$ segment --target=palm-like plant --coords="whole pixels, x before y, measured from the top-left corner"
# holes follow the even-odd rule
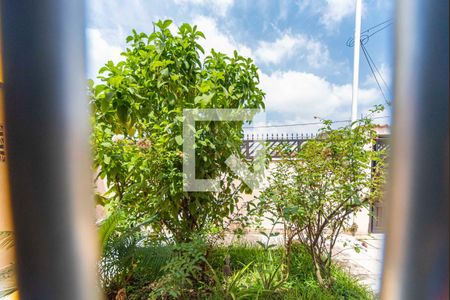
[[[124,213],[119,210],[114,212],[99,225],[99,234],[102,252],[102,256],[99,262],[99,273],[101,284],[108,297],[115,297],[116,293],[128,285],[136,284],[139,285],[136,281],[145,281],[151,282],[162,276],[162,269],[169,259],[171,254],[168,247],[163,245],[153,244],[146,240],[146,235],[141,231],[142,227],[152,222],[154,218],[151,218],[144,222],[134,227],[130,228],[121,224],[125,217]]]
[[[13,293],[18,289],[15,282],[15,269],[14,264],[8,264],[10,265],[0,267],[0,299]],[[13,232],[11,231],[0,231],[0,250],[2,249],[6,250],[12,248],[15,244]]]

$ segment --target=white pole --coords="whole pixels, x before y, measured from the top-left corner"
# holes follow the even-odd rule
[[[352,98],[351,123],[355,122],[357,119],[357,104],[358,96],[359,74],[359,66],[360,44],[361,26],[362,4],[362,0],[356,0],[355,15],[355,24],[354,47],[354,52],[353,75]],[[356,215],[354,212],[352,219],[353,225],[356,225],[355,221]]]
[[[357,105],[358,95],[359,73],[359,66],[360,46],[361,24],[362,0],[356,0],[355,17],[355,25],[354,48],[354,52],[353,75],[352,98],[351,122],[357,121]]]

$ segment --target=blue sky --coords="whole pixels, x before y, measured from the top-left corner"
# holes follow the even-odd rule
[[[306,0],[302,1],[278,0],[158,0],[90,0],[87,7],[88,77],[94,78],[98,69],[108,60],[120,61],[120,53],[125,47],[125,39],[134,27],[138,31],[149,32],[153,30],[152,21],[169,18],[174,21],[174,27],[185,22],[196,24],[207,35],[203,44],[206,50],[213,48],[217,51],[230,53],[235,49],[243,55],[253,58],[261,73],[261,88],[266,92],[267,120],[270,125],[314,122],[316,117],[338,120],[344,120],[350,117],[353,58],[353,48],[346,47],[346,41],[354,34],[354,0]],[[388,87],[381,82],[387,97],[391,101],[391,82],[393,70],[392,45],[393,27],[390,26],[370,37],[366,47]],[[359,113],[364,113],[375,104],[384,104],[385,100],[378,88],[364,57],[361,52],[360,66]],[[365,0],[363,4],[362,31],[393,17],[393,0]],[[264,132],[309,132],[317,130],[317,126],[300,126],[295,127],[263,129]],[[376,119],[380,123],[387,123],[389,119]],[[390,115],[389,107],[381,116]]]

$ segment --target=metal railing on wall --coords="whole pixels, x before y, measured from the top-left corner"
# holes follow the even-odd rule
[[[295,153],[300,150],[302,144],[309,140],[318,138],[318,135],[313,133],[299,134],[284,134],[246,134],[243,139],[241,150],[242,154],[248,159],[253,159],[258,151],[263,149],[265,147],[266,152],[273,158],[281,158],[283,153],[280,153],[280,149],[289,149]],[[374,150],[380,150],[389,147],[390,136],[385,134],[377,136],[374,146]]]

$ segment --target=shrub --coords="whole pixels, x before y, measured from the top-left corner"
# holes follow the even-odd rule
[[[99,268],[100,282],[105,293],[108,298],[114,298],[117,293],[121,290],[125,291],[125,294],[139,294],[144,286],[159,279],[162,276],[164,267],[170,259],[172,251],[172,247],[167,245],[163,246],[152,243],[145,243],[146,239],[141,230],[140,225],[131,229],[120,227],[121,220],[125,217],[121,211],[114,213],[108,218],[102,222],[99,229],[102,252],[102,256],[99,263]],[[133,299],[129,297],[126,299]]]
[[[152,224],[153,231],[157,234],[173,238],[177,243],[189,242],[193,233],[203,233],[214,227],[222,227],[224,218],[228,217],[234,210],[239,198],[237,191],[248,189],[245,185],[233,182],[236,176],[230,173],[224,160],[232,154],[241,157],[242,122],[200,122],[190,129],[195,135],[197,178],[220,178],[221,192],[183,192],[182,153],[183,109],[202,108],[264,108],[263,100],[264,94],[258,87],[259,80],[257,70],[251,59],[242,57],[235,51],[232,57],[214,51],[205,56],[198,40],[205,37],[195,26],[183,23],[175,34],[170,30],[171,20],[155,22],[156,30],[150,34],[134,32],[126,39],[129,46],[123,54],[124,60],[115,64],[111,61],[99,70],[101,83],[95,85],[91,82],[93,117],[93,139],[95,167],[99,169],[99,176],[106,179],[110,188],[106,201],[125,212],[129,223],[134,225],[151,216],[158,217]]]
[[[290,246],[295,235],[305,245],[312,259],[316,277],[321,286],[332,287],[332,252],[338,236],[344,228],[348,226],[349,216],[367,207],[380,197],[384,181],[383,170],[383,152],[374,150],[372,146],[376,137],[371,119],[367,117],[349,126],[333,129],[331,121],[325,121],[317,139],[309,140],[294,154],[291,149],[285,149],[285,155],[281,162],[277,164],[277,169],[271,179],[271,183],[268,189],[263,193],[259,205],[260,215],[269,210],[277,219],[282,219],[285,223],[287,241],[286,245],[288,256],[290,256]],[[377,161],[376,168],[372,163]]]
[[[173,249],[171,257],[162,270],[164,272],[160,279],[156,281],[154,289],[150,294],[150,299],[171,298],[180,299],[195,297],[199,299],[202,292],[199,288],[199,282],[203,279],[207,279],[202,268],[202,262],[205,262],[206,246],[201,239],[194,239],[193,241],[176,245]]]

